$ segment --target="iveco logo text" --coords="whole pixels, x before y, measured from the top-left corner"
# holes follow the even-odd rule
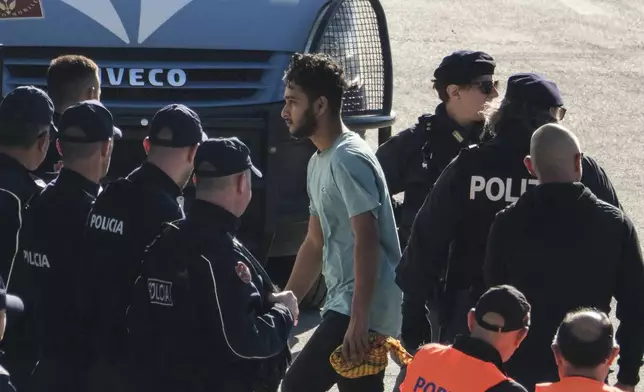
[[[123,68],[103,68],[100,73],[101,85],[117,86],[121,86],[125,84],[132,86],[139,87],[151,86],[158,87],[172,86],[173,87],[181,87],[185,85],[187,81],[187,76],[185,71],[180,69],[172,69],[168,70],[160,69],[149,69],[149,70],[138,68],[127,69]]]

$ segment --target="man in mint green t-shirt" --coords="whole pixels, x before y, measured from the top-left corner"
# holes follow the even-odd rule
[[[349,379],[339,376],[329,364],[329,355],[342,344],[345,359],[356,362],[361,360],[369,350],[368,332],[373,331],[383,335],[396,337],[400,334],[402,293],[394,281],[395,269],[401,254],[390,198],[383,172],[372,150],[364,140],[344,126],[340,115],[344,90],[346,86],[342,69],[324,54],[295,54],[285,74],[285,106],[282,114],[293,137],[308,138],[318,147],[308,163],[307,185],[310,201],[310,218],[307,236],[298,253],[295,265],[285,290],[292,290],[300,300],[310,289],[321,269],[328,289],[322,322],[287,373],[282,385],[282,392],[303,391],[326,391],[336,383],[340,392],[355,391],[367,392],[383,390],[384,371],[375,375]]]

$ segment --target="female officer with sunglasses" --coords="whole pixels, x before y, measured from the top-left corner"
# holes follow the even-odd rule
[[[529,153],[530,139],[535,130],[542,125],[561,121],[566,113],[556,84],[534,73],[513,74],[509,79],[505,97],[498,108],[492,107],[488,110],[488,125],[495,136],[490,141],[464,149],[440,176],[427,200],[421,208],[413,225],[411,237],[398,266],[396,280],[407,298],[437,304],[430,311],[438,310],[438,328],[432,324],[433,339],[450,342],[456,334],[467,332],[466,315],[476,299],[484,292],[483,267],[488,232],[496,213],[514,201],[537,182],[526,170],[523,160]],[[599,198],[618,207],[619,203],[612,184],[596,161],[584,156],[582,181]]]
[[[405,191],[404,203],[397,210],[397,217],[400,242],[403,249],[406,245],[414,219],[431,188],[443,170],[462,148],[479,143],[483,135],[484,118],[482,113],[485,103],[498,96],[497,88],[498,82],[493,80],[496,64],[493,58],[486,53],[478,51],[462,50],[446,56],[434,73],[434,87],[441,102],[436,108],[434,114],[426,114],[419,117],[415,125],[393,136],[379,148],[376,154],[383,169],[391,196]],[[429,342],[430,331],[424,301],[417,303],[410,302],[405,298],[403,306],[403,342],[408,349],[412,350],[424,342]]]

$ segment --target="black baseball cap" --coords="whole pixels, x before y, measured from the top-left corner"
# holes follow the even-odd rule
[[[256,175],[261,178],[263,174],[253,164],[251,160],[249,148],[241,141],[236,137],[228,138],[215,138],[209,139],[199,146],[195,159],[195,175],[203,177],[222,177],[242,172],[249,169]]]
[[[0,276],[0,311],[3,310],[9,313],[22,313],[24,310],[24,305],[22,300],[18,297],[14,295],[8,294],[6,288],[5,284],[2,278]]]
[[[170,104],[158,111],[153,118],[149,130],[149,139],[151,144],[169,147],[179,148],[192,146],[207,140],[207,136],[203,131],[199,116],[192,110],[184,105],[180,104]]]
[[[524,295],[514,287],[509,285],[502,285],[491,288],[480,297],[475,307],[475,317],[478,325],[484,329],[496,332],[509,332],[521,329],[529,326],[529,318],[530,306]],[[484,318],[488,313],[494,313],[500,315],[503,319],[503,325],[493,325],[485,321]]]
[[[434,73],[434,77],[436,81],[446,85],[452,84],[463,85],[470,83],[479,76],[494,74],[496,63],[492,56],[482,51],[458,50],[443,58],[439,66]]]
[[[53,103],[48,95],[43,90],[33,86],[21,86],[8,93],[0,103],[0,124],[19,124],[34,123],[40,125],[50,125],[50,132],[56,132],[58,128],[54,125],[53,118],[55,109]]]
[[[120,139],[123,133],[113,125],[113,115],[97,100],[86,100],[71,106],[64,111],[59,120],[58,125],[59,132],[58,137],[60,140],[80,143],[90,143],[108,140],[109,138]]]
[[[510,102],[519,103],[523,103],[534,106],[544,108],[559,107],[564,105],[560,92],[556,84],[542,76],[534,73],[516,73],[509,77],[505,96]]]

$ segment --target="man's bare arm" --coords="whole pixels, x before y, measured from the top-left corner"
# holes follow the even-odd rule
[[[322,263],[322,251],[324,243],[322,231],[318,216],[310,216],[309,221],[307,234],[297,254],[294,266],[285,290],[289,290],[293,292],[300,302],[309,291],[321,273]]]
[[[356,317],[367,320],[370,312],[372,299],[378,277],[379,267],[379,244],[380,240],[378,222],[370,210],[351,218],[351,224],[355,239],[354,252],[354,266],[355,282],[353,299],[352,304],[352,318]]]

